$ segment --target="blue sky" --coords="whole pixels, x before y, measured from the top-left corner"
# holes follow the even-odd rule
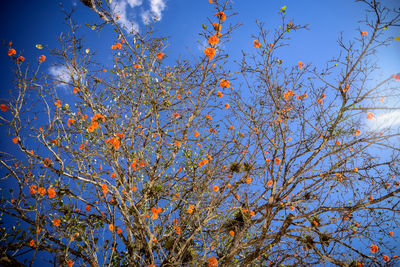
[[[298,61],[322,67],[328,60],[339,53],[337,42],[339,36],[342,32],[345,40],[351,40],[355,37],[359,37],[360,31],[367,30],[357,23],[365,18],[364,5],[348,0],[311,1],[283,0],[254,0],[250,1],[236,1],[232,3],[233,11],[227,12],[228,18],[225,29],[229,23],[242,25],[233,33],[231,41],[223,45],[231,60],[241,60],[241,51],[254,52],[252,35],[257,34],[256,20],[263,21],[267,29],[277,28],[281,20],[278,14],[281,7],[287,5],[286,16],[296,24],[304,25],[308,24],[308,30],[302,30],[291,34],[290,46],[281,49],[280,55],[287,67],[296,66]],[[5,3],[1,11],[3,26],[0,30],[0,42],[3,51],[0,55],[0,62],[2,69],[0,76],[0,102],[5,103],[13,83],[12,62],[7,55],[8,42],[12,41],[18,55],[22,55],[26,58],[25,65],[36,66],[38,56],[45,54],[48,58],[40,70],[54,74],[55,59],[49,56],[48,48],[60,47],[56,37],[68,31],[60,6],[60,2],[68,11],[75,7],[74,20],[83,27],[80,33],[86,41],[86,46],[97,53],[97,60],[106,66],[111,66],[112,60],[110,48],[117,36],[110,28],[106,28],[100,33],[88,29],[84,24],[102,23],[99,17],[77,0],[56,1],[52,0],[31,1],[27,0],[19,0]],[[112,0],[122,17],[120,21],[127,24],[134,23],[141,33],[146,27],[143,19],[151,12],[157,13],[160,19],[156,24],[157,34],[168,36],[168,48],[164,51],[167,56],[166,63],[173,65],[178,57],[191,59],[203,55],[205,39],[199,35],[203,25],[215,20],[213,6],[206,0]],[[391,45],[379,51],[377,58],[381,68],[380,77],[374,78],[383,79],[400,71],[400,41],[394,41]],[[400,30],[392,28],[387,31],[388,36],[400,36]],[[386,0],[385,4],[396,8],[396,0]],[[46,49],[40,50],[35,47],[36,43],[44,45]],[[238,14],[229,17],[234,12]],[[233,64],[230,69],[236,69]],[[6,133],[2,129],[2,135]]]
[[[282,6],[287,5],[286,14],[288,19],[294,18],[294,24],[309,24],[308,29],[291,34],[290,46],[283,48],[280,54],[286,66],[296,66],[298,61],[319,66],[339,54],[337,39],[342,31],[345,39],[349,40],[360,35],[360,31],[367,30],[358,23],[365,15],[363,4],[348,0],[327,0],[323,1],[305,0],[256,0],[244,1],[237,0],[232,5],[237,15],[228,18],[227,22],[244,24],[233,33],[231,42],[223,45],[231,59],[241,60],[241,51],[254,52],[252,35],[257,35],[256,21],[264,21],[266,28],[276,28],[280,22],[278,12]],[[58,1],[50,0],[33,1],[29,0],[15,0],[4,5],[0,12],[3,19],[0,35],[1,52],[0,57],[1,70],[0,75],[0,104],[5,103],[8,96],[8,90],[13,90],[12,62],[7,55],[8,42],[12,41],[18,55],[22,55],[26,58],[25,65],[36,66],[38,57],[43,53],[48,57],[41,70],[50,73],[55,59],[49,55],[47,48],[58,47],[57,36],[68,31]],[[202,29],[202,24],[209,25],[208,17],[212,22],[215,18],[213,6],[205,0],[112,0],[119,5],[122,22],[134,22],[140,31],[146,29],[142,19],[152,11],[159,14],[160,20],[156,25],[157,34],[169,36],[166,62],[172,65],[179,56],[190,59],[194,56],[203,56],[205,39],[198,34]],[[85,39],[87,47],[97,52],[96,59],[106,66],[112,66],[112,56],[110,48],[116,38],[116,34],[108,27],[99,33],[88,29],[83,23],[101,23],[100,18],[77,0],[63,0],[61,2],[67,10],[75,8],[74,20],[83,27],[81,33]],[[377,56],[381,70],[382,80],[395,73],[400,72],[400,41],[394,42],[380,51]],[[0,139],[0,149],[4,151],[12,151],[14,145],[3,126],[0,133],[3,138]],[[400,29],[388,29],[387,36],[400,36]],[[387,5],[395,6],[396,0],[386,0]],[[46,49],[40,50],[35,48],[36,44],[43,44]],[[63,97],[68,97],[66,90]],[[227,12],[228,16],[233,13]]]

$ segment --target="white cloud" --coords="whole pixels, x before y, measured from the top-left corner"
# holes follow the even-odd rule
[[[127,2],[131,8],[135,8],[133,7],[138,6],[142,5],[142,0],[127,0]]]
[[[379,116],[372,120],[372,125],[375,130],[382,130],[384,129],[393,127],[399,124],[400,124],[400,111],[395,111],[393,112],[387,113],[379,115]]]
[[[60,87],[65,86],[72,81],[72,76],[74,76],[73,71],[69,68],[66,66],[53,66],[49,68],[49,72],[52,77],[57,81],[57,87],[60,86]]]
[[[157,19],[157,20],[161,20],[162,16],[162,12],[165,8],[166,7],[164,1],[165,0],[150,0],[150,3],[151,11],[156,15]]]
[[[131,30],[133,26],[133,31],[139,31],[139,24],[135,21],[136,15],[133,10],[138,7],[142,7],[142,10],[140,14],[141,20],[142,18],[143,23],[147,24],[153,20],[154,17],[156,21],[161,20],[163,11],[166,7],[165,0],[149,0],[149,6],[147,10],[146,7],[143,8],[143,0],[114,0],[112,3],[115,16],[117,13],[121,18],[117,21],[120,25],[128,30]]]

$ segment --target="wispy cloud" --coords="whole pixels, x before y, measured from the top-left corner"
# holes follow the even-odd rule
[[[393,112],[385,113],[380,115],[374,119],[372,121],[372,125],[375,130],[382,130],[384,129],[393,127],[399,124],[400,124],[400,111],[395,111]]]
[[[57,82],[56,87],[63,87],[65,86],[72,81],[72,76],[73,78],[74,74],[72,70],[66,66],[53,66],[49,68],[49,72],[50,74],[56,81]]]
[[[161,20],[163,11],[166,7],[165,0],[148,0],[147,5],[143,3],[143,0],[113,0],[112,5],[114,14],[118,14],[120,17],[118,23],[127,30],[139,31],[139,24],[136,19],[138,17],[138,13],[136,9],[140,7],[140,16],[143,23],[147,24],[154,19],[157,21]]]

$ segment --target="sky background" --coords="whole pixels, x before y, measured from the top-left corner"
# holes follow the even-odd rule
[[[322,1],[308,0],[236,0],[232,5],[237,15],[229,17],[233,12],[227,12],[228,18],[225,24],[243,24],[233,33],[231,42],[224,46],[231,59],[241,60],[241,50],[254,52],[252,35],[257,35],[256,21],[264,21],[266,29],[274,29],[280,25],[279,9],[286,4],[286,16],[296,24],[304,25],[309,23],[308,30],[302,30],[290,35],[292,39],[289,47],[283,48],[280,55],[287,67],[296,66],[298,61],[323,67],[328,60],[339,54],[337,40],[341,33],[347,41],[360,36],[360,31],[369,30],[357,23],[365,18],[364,5],[350,0],[326,0]],[[41,54],[48,56],[41,70],[50,74],[57,72],[55,58],[49,55],[47,48],[60,47],[57,39],[60,34],[68,32],[68,28],[64,23],[64,16],[61,11],[60,2],[68,11],[75,7],[74,20],[83,27],[80,33],[85,40],[87,48],[97,52],[96,59],[106,66],[112,67],[111,46],[116,39],[116,35],[109,26],[99,33],[88,29],[83,23],[101,23],[100,17],[77,0],[56,1],[52,0],[16,0],[4,2],[0,11],[2,22],[0,30],[0,104],[6,104],[9,97],[9,91],[13,92],[13,63],[7,54],[8,42],[12,41],[18,55],[22,55],[27,59],[23,64],[35,67]],[[127,24],[133,23],[141,33],[147,26],[142,22],[153,11],[161,18],[156,24],[157,34],[168,36],[168,48],[164,51],[167,56],[166,63],[171,65],[180,57],[190,59],[194,56],[204,56],[203,52],[205,40],[199,33],[202,29],[202,24],[209,25],[209,19],[215,22],[214,7],[205,0],[113,0],[122,18],[119,22]],[[382,77],[375,77],[382,80],[400,71],[400,41],[394,41],[391,45],[380,50],[377,55]],[[0,127],[0,150],[11,152],[15,147],[5,127]],[[390,28],[386,31],[388,36],[400,36],[400,28]],[[380,1],[392,7],[400,7],[396,0]],[[68,98],[70,91],[59,88],[64,98]],[[36,44],[42,44],[46,48],[41,50],[35,48]]]
[[[241,50],[254,53],[252,35],[257,34],[256,21],[264,21],[266,29],[274,29],[280,25],[279,9],[286,4],[286,16],[296,24],[304,25],[308,24],[308,30],[301,30],[289,35],[291,37],[290,46],[281,49],[280,56],[287,67],[296,66],[298,61],[323,67],[328,60],[339,54],[337,40],[342,32],[345,40],[351,40],[355,37],[360,37],[360,31],[369,30],[357,23],[365,18],[365,5],[349,0],[327,0],[323,1],[305,0],[253,0],[249,1],[233,1],[232,6],[237,15],[229,17],[233,12],[227,12],[228,18],[224,25],[226,30],[228,23],[243,25],[233,33],[231,42],[223,45],[231,59],[241,60]],[[56,61],[46,49],[59,47],[58,36],[68,31],[61,8],[61,4],[66,10],[76,9],[73,19],[82,27],[80,34],[85,40],[87,48],[97,53],[96,60],[108,67],[112,67],[112,55],[110,47],[116,39],[116,35],[109,26],[99,33],[88,29],[85,23],[93,24],[102,22],[98,16],[78,0],[65,0],[61,1],[47,0],[36,1],[28,0],[5,1],[0,12],[3,20],[0,30],[0,43],[3,51],[0,55],[0,103],[6,103],[10,90],[13,91],[13,63],[7,54],[8,44],[11,40],[18,55],[22,55],[26,58],[25,65],[36,67],[39,55],[44,54],[48,57],[41,70],[52,75],[63,72],[56,65]],[[120,23],[127,25],[133,24],[141,33],[146,29],[144,21],[153,11],[160,19],[155,25],[158,35],[168,36],[168,48],[164,51],[167,56],[165,63],[173,65],[178,58],[190,58],[204,56],[203,51],[206,41],[200,34],[203,24],[209,25],[209,21],[215,21],[214,8],[207,0],[113,0],[112,3],[121,16]],[[400,41],[394,41],[391,45],[380,50],[377,55],[381,69],[378,79],[383,79],[400,71]],[[0,138],[0,147],[10,148],[12,138]],[[400,36],[400,28],[389,28],[386,34],[393,37]],[[400,7],[396,0],[384,0],[385,5],[396,8]],[[36,44],[41,44],[46,48],[41,50],[35,48]],[[7,135],[4,128],[0,130],[1,136]],[[234,70],[237,66],[233,64],[230,68]],[[69,97],[65,89],[64,97]]]

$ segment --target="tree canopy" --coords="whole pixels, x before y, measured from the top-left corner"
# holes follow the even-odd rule
[[[233,31],[241,31],[239,26],[231,22],[235,5],[225,0],[210,0],[210,25],[205,25],[200,35],[207,43],[200,58],[178,58],[174,64],[167,64],[168,51],[167,40],[149,26],[144,33],[121,27],[109,1],[82,1],[100,15],[99,24],[82,29],[73,22],[73,13],[65,12],[70,31],[61,35],[59,48],[46,48],[36,62],[28,65],[23,55],[9,44],[8,55],[15,64],[15,84],[7,101],[0,105],[1,127],[7,127],[16,151],[0,151],[2,183],[1,207],[3,225],[0,232],[2,257],[32,265],[41,263],[39,255],[50,255],[54,264],[65,266],[307,266],[313,265],[364,266],[399,265],[399,196],[400,191],[398,103],[400,74],[380,75],[375,55],[396,38],[385,35],[386,30],[399,26],[400,12],[375,1],[358,1],[367,13],[357,36],[350,40],[339,38],[338,43],[341,53],[332,57],[324,66],[315,66],[300,59],[295,67],[282,62],[280,50],[291,43],[288,36],[307,27],[286,18],[286,5],[280,9],[281,25],[274,30],[259,22],[251,51],[244,51],[235,68],[229,70],[228,53],[223,49]],[[96,54],[84,45],[83,33],[91,28],[102,33],[105,27],[115,29],[115,41],[110,49],[114,67],[106,68],[96,61]],[[48,55],[68,70],[69,80],[50,78],[41,67]],[[70,98],[60,98],[57,87],[62,85],[70,92]]]

